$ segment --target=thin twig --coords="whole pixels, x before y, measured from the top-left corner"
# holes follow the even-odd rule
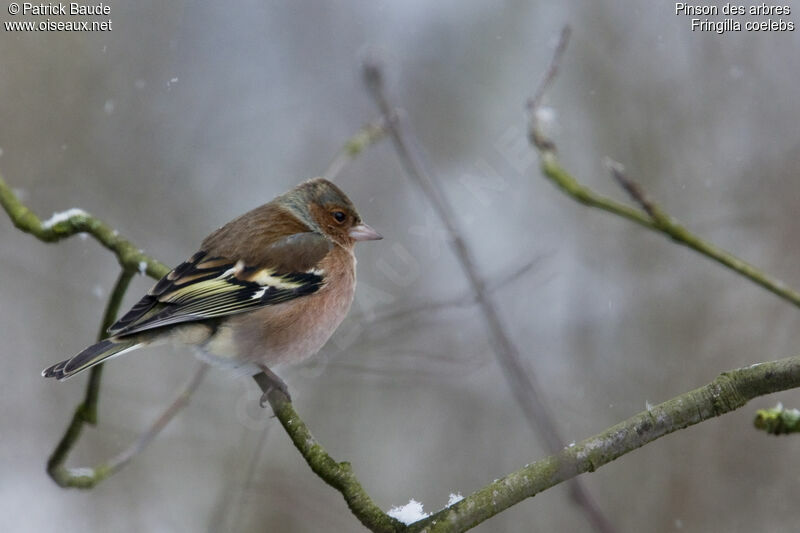
[[[562,29],[559,39],[553,53],[548,67],[538,87],[533,96],[529,98],[526,105],[531,114],[541,107],[542,100],[545,94],[557,76],[561,61],[567,47],[571,33],[571,29],[569,25],[565,25]]]
[[[84,423],[89,423],[81,413],[88,409],[80,409],[88,404],[88,400],[81,405],[75,415],[68,431],[62,440],[48,463],[48,473],[59,486],[86,489],[90,489],[125,466],[136,456],[141,453],[186,404],[206,373],[207,365],[201,362],[199,367],[190,380],[175,399],[143,434],[127,448],[107,461],[92,467],[76,467],[68,468],[63,465],[69,452],[77,441],[80,434],[80,427]]]
[[[369,317],[370,323],[374,324],[382,322],[394,322],[419,313],[427,313],[471,305],[477,302],[477,296],[472,291],[459,297],[443,301],[429,303],[405,309],[394,310],[383,313],[378,313]],[[517,281],[533,269],[539,261],[538,258],[526,263],[509,274],[486,284],[486,291],[491,294]],[[367,313],[362,313],[358,315],[351,315],[351,319],[357,321],[367,319]]]
[[[395,106],[390,104],[384,88],[384,72],[379,58],[372,56],[365,61],[363,69],[365,84],[386,120],[390,135],[401,163],[406,173],[421,189],[430,202],[444,227],[454,251],[478,301],[493,342],[495,355],[515,399],[522,409],[527,421],[541,437],[550,453],[554,453],[563,446],[563,440],[559,434],[555,419],[545,402],[541,389],[523,362],[520,353],[512,341],[482,278],[478,272],[474,258],[457,225],[457,218],[439,185],[427,168],[413,136],[409,133],[410,129],[401,119],[401,115],[394,112]],[[570,486],[572,499],[584,512],[596,531],[608,533],[615,530],[603,515],[585,488],[577,481],[573,481]],[[566,45],[565,41],[558,46],[549,71],[551,77],[555,75],[558,59]],[[562,32],[562,41],[568,37],[569,31]]]
[[[663,213],[659,209],[646,194],[643,188],[626,174],[622,164],[610,158],[606,157],[604,161],[606,166],[615,180],[642,209],[649,215],[651,219],[656,220],[663,217]]]
[[[141,453],[166,426],[187,404],[205,376],[209,367],[207,363],[199,361],[196,370],[176,396],[174,400],[139,438],[129,447],[109,460],[108,465],[109,474],[115,473],[125,466],[136,456]]]
[[[536,91],[537,96],[528,100],[528,136],[531,144],[538,151],[540,158],[540,167],[542,174],[573,199],[585,205],[603,210],[636,223],[643,227],[667,236],[679,243],[711,259],[796,306],[800,308],[800,293],[788,287],[785,283],[691,232],[646,197],[640,187],[622,172],[616,173],[613,164],[611,169],[614,176],[645,212],[598,194],[576,180],[561,164],[557,156],[555,143],[546,133],[539,116],[542,100],[546,91],[552,84],[557,68],[550,68]],[[564,35],[568,36],[570,32],[564,31],[557,51],[564,51]],[[557,66],[560,57],[553,59]]]
[[[533,96],[527,100],[526,107],[529,114],[529,122],[538,122],[540,118],[538,114],[541,108],[542,101],[547,91],[556,78],[559,68],[561,60],[566,50],[571,33],[571,28],[566,24],[562,29],[558,42],[551,58],[550,64],[545,72],[544,76]],[[529,128],[529,141],[540,149],[555,151],[555,145],[546,136],[541,133],[539,128]]]

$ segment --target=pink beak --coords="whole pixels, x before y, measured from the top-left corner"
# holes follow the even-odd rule
[[[384,237],[367,224],[362,223],[351,228],[348,233],[351,238],[356,241],[380,240]]]

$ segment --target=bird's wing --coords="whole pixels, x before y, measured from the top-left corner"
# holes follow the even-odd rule
[[[218,256],[206,251],[200,251],[166,275],[135,305],[107,331],[112,336],[123,336],[173,324],[221,317],[287,301],[313,293],[325,284],[325,272],[318,268],[318,264],[329,252],[334,244],[318,233],[306,232],[279,239],[266,249],[260,264],[248,265],[242,260]]]

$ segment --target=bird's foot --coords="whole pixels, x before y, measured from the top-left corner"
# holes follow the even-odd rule
[[[286,397],[290,403],[292,400],[286,383],[266,366],[260,366],[263,374],[256,376],[259,383],[264,391],[260,399],[259,404],[263,409],[268,403],[268,399],[269,393],[276,389],[286,396]],[[262,379],[258,379],[260,376]]]

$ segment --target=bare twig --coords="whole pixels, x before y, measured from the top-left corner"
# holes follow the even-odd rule
[[[561,60],[566,50],[571,33],[571,29],[569,25],[565,25],[562,29],[559,39],[553,53],[548,67],[539,86],[534,94],[528,101],[527,106],[532,111],[539,107],[546,92],[555,79],[557,75]]]
[[[550,63],[540,84],[532,97],[527,100],[526,107],[533,120],[539,120],[534,115],[540,110],[542,101],[547,91],[556,78],[559,69],[560,63],[568,44],[571,33],[571,28],[566,24],[562,29],[558,42],[551,58]],[[556,149],[545,136],[532,135],[530,138],[533,143],[541,147],[551,149]],[[536,134],[536,130],[532,129],[529,131]]]
[[[114,322],[123,298],[131,280],[137,271],[156,277],[164,275],[168,269],[162,264],[143,253],[101,221],[80,210],[43,222],[21,203],[0,177],[0,203],[7,212],[15,226],[45,242],[54,242],[78,233],[88,233],[116,255],[123,268],[109,298],[97,339],[105,338],[107,328]],[[90,371],[84,401],[76,408],[71,421],[48,461],[47,470],[52,479],[61,487],[91,488],[126,464],[134,456],[141,451],[188,400],[188,396],[199,383],[203,375],[198,371],[188,387],[149,430],[142,435],[133,446],[108,462],[92,467],[67,468],[65,463],[71,451],[77,443],[85,424],[96,425],[99,394],[103,365],[94,366]]]
[[[131,460],[145,449],[160,432],[188,402],[192,394],[204,377],[207,367],[206,363],[200,363],[198,369],[176,398],[150,427],[135,441],[127,448],[107,461],[92,467],[78,467],[68,468],[63,465],[68,453],[77,441],[80,434],[80,425],[87,422],[80,413],[82,408],[77,411],[69,430],[48,463],[48,471],[50,475],[60,486],[86,489],[90,489],[128,464]],[[81,407],[86,406],[89,402],[84,402]],[[73,427],[78,427],[77,431]]]
[[[198,387],[207,373],[208,367],[207,363],[199,361],[196,369],[188,381],[176,396],[174,400],[153,423],[131,446],[108,461],[109,474],[113,474],[129,463],[134,457],[141,453],[166,426],[188,403],[192,395]]]
[[[406,173],[421,189],[430,202],[444,227],[454,251],[469,282],[482,311],[493,342],[495,355],[516,401],[521,407],[528,422],[539,434],[551,454],[563,447],[563,440],[558,432],[555,419],[546,404],[540,387],[524,364],[517,348],[513,343],[477,269],[472,253],[458,228],[456,218],[450,205],[433,176],[427,169],[418,146],[394,106],[390,104],[384,88],[384,74],[382,65],[378,57],[372,56],[365,61],[363,71],[365,83],[387,123],[390,135],[401,163]],[[593,501],[587,490],[575,480],[571,485],[571,495],[598,532],[610,532],[615,530]],[[557,48],[549,72],[550,78],[556,74],[558,59],[567,43],[563,42]],[[568,38],[569,33],[566,29],[561,40]]]
[[[371,323],[388,322],[394,322],[419,313],[427,313],[471,305],[477,303],[477,296],[471,291],[469,293],[458,297],[443,301],[437,302],[433,302],[422,305],[409,308],[390,311],[373,315],[369,319]],[[486,284],[486,291],[491,294],[503,288],[508,285],[512,284],[532,270],[538,262],[538,258],[526,263],[509,274],[502,276],[498,279]],[[366,313],[361,313],[360,315],[350,316],[355,320],[361,320],[366,319]]]
[[[642,209],[654,220],[661,218],[664,216],[660,209],[649,198],[642,187],[625,173],[624,165],[610,158],[605,158],[605,165],[609,170],[612,176],[615,180]]]

